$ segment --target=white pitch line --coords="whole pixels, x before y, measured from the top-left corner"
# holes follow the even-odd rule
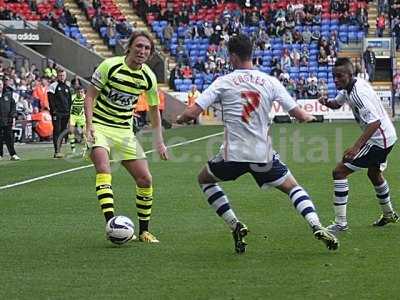
[[[77,171],[88,168],[93,167],[93,163],[88,165],[82,166],[57,172],[46,175],[41,176],[18,182],[11,184],[3,186],[0,186],[0,190],[3,190],[26,184],[37,181],[42,180],[60,175]],[[168,149],[174,148],[179,146],[183,146],[189,144],[217,136],[221,135],[225,132],[220,132],[218,133],[209,135],[199,138],[183,142],[182,142],[167,146]],[[147,154],[153,153],[157,150],[153,149],[145,152]]]

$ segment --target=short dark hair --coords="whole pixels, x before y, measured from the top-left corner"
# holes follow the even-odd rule
[[[352,74],[354,74],[355,70],[354,71],[354,66],[352,62],[349,58],[345,57],[338,57],[336,61],[334,66],[335,68],[340,67],[345,67],[348,72]]]
[[[130,46],[131,46],[135,39],[139,37],[143,37],[147,38],[150,42],[151,46],[150,55],[153,55],[155,50],[155,47],[154,42],[152,38],[148,32],[139,30],[140,31],[133,31],[128,41],[125,52],[127,54],[129,51]]]
[[[238,34],[238,35],[233,36],[229,39],[228,44],[228,52],[231,54],[236,54],[242,61],[251,59],[252,55],[253,46],[251,41],[247,36],[242,34]]]

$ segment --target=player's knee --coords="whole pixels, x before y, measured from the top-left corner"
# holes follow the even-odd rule
[[[347,178],[346,177],[346,174],[339,169],[337,168],[332,171],[332,176],[334,180],[338,180]]]
[[[367,174],[371,182],[375,185],[379,185],[383,183],[384,182],[384,178],[381,172],[380,171],[372,170],[368,170]]]
[[[150,187],[152,184],[152,178],[151,174],[146,174],[136,178],[136,182],[137,186],[142,187]]]

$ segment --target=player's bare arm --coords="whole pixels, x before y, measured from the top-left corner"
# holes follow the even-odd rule
[[[94,104],[94,99],[98,96],[98,92],[94,86],[90,85],[85,96],[84,107],[85,116],[86,120],[86,138],[88,143],[93,143],[94,141],[94,129],[92,125],[93,108]]]
[[[162,160],[166,160],[168,159],[168,155],[166,146],[165,146],[162,134],[161,118],[160,115],[158,105],[154,105],[149,107],[149,112],[150,120],[152,125],[154,137],[154,141],[156,149],[160,156]]]
[[[377,120],[377,121],[370,123],[366,129],[362,134],[357,140],[352,147],[349,148],[344,151],[343,160],[344,161],[352,161],[357,154],[360,150],[371,137],[378,129],[381,124],[380,120]]]
[[[289,113],[290,116],[293,117],[300,122],[311,122],[316,120],[316,118],[315,117],[304,110],[299,106],[296,106],[296,107],[290,110]]]
[[[191,106],[186,108],[184,112],[179,116],[178,117],[176,121],[178,124],[182,124],[188,122],[197,118],[201,114],[203,110],[199,105],[195,103],[195,104]]]
[[[337,101],[333,100],[329,101],[329,99],[327,97],[323,96],[318,99],[319,103],[325,106],[326,106],[331,109],[338,109],[343,105],[340,105]]]

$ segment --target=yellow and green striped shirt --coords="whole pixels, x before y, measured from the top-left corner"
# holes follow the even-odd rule
[[[146,92],[149,106],[159,105],[159,101],[157,91],[157,83],[156,76],[149,67],[145,64],[138,70],[133,70],[128,67],[125,62],[125,56],[120,56],[107,59],[101,63],[93,74],[91,82],[100,93],[96,98],[93,110],[93,123],[98,123],[108,126],[118,128],[131,128],[132,124],[132,112],[140,94]]]
[[[77,94],[74,94],[72,97],[71,114],[77,116],[82,116],[84,112],[84,97],[80,98]]]

